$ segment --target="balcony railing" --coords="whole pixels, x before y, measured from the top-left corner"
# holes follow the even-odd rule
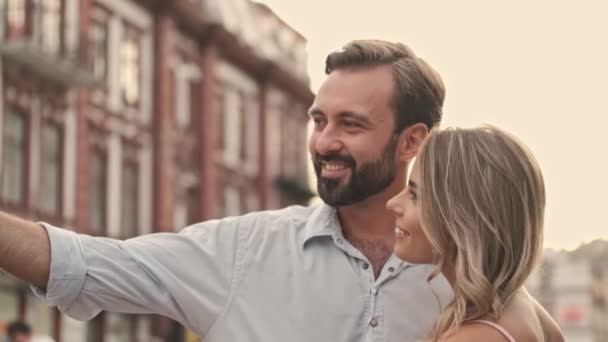
[[[86,36],[79,34],[78,0],[0,0],[0,53],[6,61],[23,67],[43,78],[67,86],[89,85],[95,82],[94,78],[89,69],[85,52],[86,42]]]

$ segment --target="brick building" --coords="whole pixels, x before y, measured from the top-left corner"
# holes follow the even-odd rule
[[[554,318],[561,328],[567,341],[578,342],[593,342],[608,341],[608,262],[608,241],[596,240],[570,252],[558,252],[550,250],[546,251],[542,266],[529,280],[527,286],[530,291]]]
[[[244,0],[186,0],[164,1],[142,0],[0,0],[0,191],[0,208],[33,220],[42,220],[82,233],[120,238],[155,232],[174,231],[201,220],[308,201],[310,194],[307,188],[306,111],[313,99],[306,70],[305,39],[264,5]],[[26,285],[0,275],[0,323],[20,317],[33,322],[38,333],[50,335],[58,341],[148,341],[150,334],[176,342],[185,338],[183,330],[165,319],[105,314],[88,323],[76,322],[34,300]]]

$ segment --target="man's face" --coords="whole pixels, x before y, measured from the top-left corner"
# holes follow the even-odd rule
[[[366,199],[385,190],[394,181],[397,170],[395,160],[398,138],[394,133],[394,114],[391,104],[393,89],[393,75],[390,65],[360,69],[345,69],[333,71],[322,85],[309,112],[314,123],[314,129],[310,138],[309,147],[317,178],[318,193],[325,203],[335,207],[350,205]]]

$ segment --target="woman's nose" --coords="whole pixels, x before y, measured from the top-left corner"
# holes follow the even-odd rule
[[[404,190],[392,198],[388,200],[386,205],[388,209],[392,211],[397,214],[403,214],[403,205],[402,207],[403,200],[403,196],[405,193],[405,188]]]

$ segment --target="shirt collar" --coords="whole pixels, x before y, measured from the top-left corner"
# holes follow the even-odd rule
[[[302,242],[302,249],[306,246],[309,241],[322,237],[331,237],[342,236],[341,227],[338,218],[336,209],[324,203],[321,203],[316,207],[307,221],[304,230]]]

